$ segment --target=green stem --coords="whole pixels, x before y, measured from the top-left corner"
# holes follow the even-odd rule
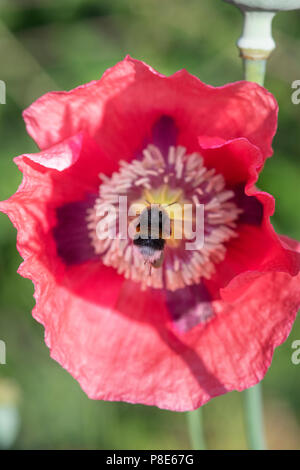
[[[203,429],[203,420],[202,407],[194,411],[187,412],[187,416],[189,432],[191,442],[191,446],[193,450],[206,450]]]
[[[262,450],[266,449],[263,426],[263,413],[262,394],[262,390],[261,383],[257,385],[244,391],[245,405],[246,423],[248,446],[251,450]]]
[[[264,80],[266,68],[266,60],[245,59],[244,57],[243,61],[244,69],[244,76],[245,80],[255,82],[261,85],[262,87],[264,84]]]
[[[262,388],[261,383],[244,391],[245,410],[246,418],[246,428],[248,443],[248,447],[253,450],[262,450],[266,448],[264,435],[263,416],[263,411]],[[252,81],[257,83],[263,86],[266,69],[266,60],[244,59],[243,58],[244,70],[244,76],[245,80]]]

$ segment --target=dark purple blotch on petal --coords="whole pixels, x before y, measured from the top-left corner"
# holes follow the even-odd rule
[[[134,153],[134,158],[141,160],[145,157],[143,155],[143,151],[150,143],[158,147],[165,158],[167,158],[170,145],[171,147],[176,145],[178,130],[175,124],[174,119],[166,115],[162,115],[154,124],[151,131],[151,135],[147,136],[143,141],[137,152]]]
[[[152,132],[152,143],[159,148],[163,156],[167,158],[170,145],[175,147],[177,138],[178,130],[175,124],[174,119],[165,115],[160,118],[156,122],[153,127]]]
[[[199,283],[201,284],[189,286],[174,291],[166,291],[166,298],[167,306],[173,321],[179,331],[186,332],[200,323],[204,323],[208,320],[213,317],[214,313],[212,306],[212,300],[211,296],[203,282]]]
[[[58,254],[68,266],[88,261],[96,258],[96,256],[90,239],[86,221],[87,209],[91,208],[94,206],[97,195],[89,195],[85,200],[81,201],[72,202],[57,208],[56,212],[57,220],[57,224],[53,230],[53,235],[56,242]]]
[[[240,185],[233,189],[235,195],[233,200],[239,208],[243,209],[243,211],[240,215],[238,221],[240,223],[244,223],[252,225],[257,225],[257,226],[261,224],[263,219],[263,206],[259,200],[254,196],[247,196],[245,193],[245,189],[244,185]]]

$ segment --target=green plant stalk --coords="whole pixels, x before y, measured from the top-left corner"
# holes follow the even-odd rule
[[[266,448],[264,433],[263,413],[262,386],[260,382],[259,384],[244,391],[245,412],[246,424],[246,430],[248,443],[248,447],[252,450],[262,450]],[[249,59],[243,58],[244,70],[244,76],[245,80],[252,81],[257,83],[262,86],[264,85],[264,81],[266,69],[266,60],[261,60]]]
[[[249,59],[243,58],[244,76],[245,80],[255,82],[262,86],[264,85],[264,81],[266,68],[266,60],[264,59],[259,59],[261,60],[255,59]]]
[[[262,450],[266,449],[264,434],[263,413],[262,390],[261,383],[244,391],[246,423],[247,438],[248,442],[248,447],[252,450]]]
[[[244,391],[245,401],[246,422],[248,445],[251,450],[261,450],[265,448],[265,443],[263,427],[262,409],[263,407],[262,403],[261,384]],[[198,410],[192,411],[187,413],[188,425],[192,449],[197,450],[206,450],[203,428],[203,419],[202,410],[200,407]],[[245,80],[255,82],[263,86],[266,68],[266,60],[258,59],[255,60],[243,58],[244,68],[244,76]]]
[[[203,418],[202,407],[194,411],[187,412],[187,416],[188,424],[191,446],[193,450],[206,450],[204,435],[203,430]]]

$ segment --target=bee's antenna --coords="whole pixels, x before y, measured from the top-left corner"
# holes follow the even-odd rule
[[[168,207],[178,202],[178,199],[173,202],[165,206],[166,207]]]

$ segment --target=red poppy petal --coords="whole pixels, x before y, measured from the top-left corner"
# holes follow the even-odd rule
[[[216,294],[220,292],[223,298],[229,302],[233,302],[237,297],[241,296],[253,281],[263,273],[274,271],[285,273],[295,276],[299,273],[300,267],[300,254],[288,248],[274,231],[269,221],[270,212],[266,209],[267,205],[267,200],[264,204],[265,215],[263,224],[259,226],[244,224],[240,224],[238,230],[238,238],[233,239],[228,243],[226,255],[224,261],[218,264],[216,272],[208,282],[211,291]],[[271,199],[271,195],[264,195],[266,200]],[[264,197],[260,193],[260,201]]]
[[[92,261],[83,263],[78,266],[66,266],[58,255],[56,242],[53,235],[53,230],[57,223],[56,211],[58,207],[84,195],[93,187],[94,176],[90,179],[87,170],[84,178],[79,178],[83,163],[88,161],[90,150],[99,150],[90,139],[84,136],[80,139],[76,136],[46,151],[39,154],[20,156],[15,160],[23,174],[23,180],[17,192],[9,199],[0,203],[0,210],[7,214],[18,231],[17,238],[17,248],[24,261],[19,270],[20,274],[33,280],[36,287],[36,297],[42,296],[47,298],[51,285],[58,285],[86,298],[91,302],[99,303],[103,306],[113,307],[117,300],[124,279],[112,268],[105,267],[98,261]],[[73,164],[61,171],[52,169],[56,161],[56,149],[62,157],[59,163],[64,160]],[[80,141],[82,145],[74,145]]]
[[[217,172],[223,174],[228,187],[232,188],[236,193],[236,201],[245,212],[241,214],[236,230],[238,237],[231,240],[227,245],[227,250],[225,260],[218,264],[215,274],[208,283],[211,291],[214,295],[218,295],[221,287],[221,293],[224,299],[232,301],[248,287],[251,282],[264,272],[273,271],[285,272],[293,276],[298,274],[300,267],[300,258],[299,254],[287,249],[283,244],[270,223],[270,217],[274,214],[275,202],[272,196],[256,189],[255,184],[258,178],[258,173],[262,166],[262,158],[260,150],[251,144],[248,140],[243,138],[226,141],[216,138],[209,138],[203,136],[199,138],[200,151],[205,160],[205,165],[209,168],[215,168]]]
[[[107,268],[98,263],[89,263],[75,267],[66,267],[58,255],[58,249],[53,230],[57,229],[58,217],[58,211],[67,206],[71,202],[84,200],[89,193],[97,194],[100,181],[98,175],[100,169],[105,172],[111,172],[115,164],[106,159],[95,142],[85,134],[81,133],[42,152],[35,154],[27,154],[14,159],[23,175],[23,180],[17,192],[8,200],[0,203],[0,210],[6,212],[18,230],[17,247],[21,255],[26,260],[29,256],[32,264],[35,257],[37,266],[44,264],[49,271],[49,276],[56,276],[57,282],[68,277],[68,286],[76,291],[80,282],[82,283],[82,291],[86,296],[88,290],[83,288],[86,278],[90,277],[91,281],[96,276],[95,271],[106,274],[106,280],[113,279],[112,285],[121,283],[122,277],[118,276],[111,268]],[[65,233],[66,238],[70,237],[70,244],[72,244],[72,233]],[[89,252],[88,247],[83,247],[83,254]],[[104,297],[98,294],[98,302]],[[39,271],[40,266],[37,270],[37,279]],[[107,298],[107,290],[104,292]],[[114,275],[110,275],[112,270]]]
[[[242,295],[255,279],[259,278],[261,274],[270,271],[275,271],[284,273],[288,273],[292,276],[297,276],[300,269],[300,253],[287,244],[285,240],[287,237],[282,238],[281,235],[277,237],[276,243],[268,242],[267,237],[261,240],[260,249],[256,248],[260,244],[258,231],[256,227],[245,227],[241,242],[234,247],[230,247],[230,254],[228,251],[228,269],[222,281],[227,277],[228,283],[225,282],[225,287],[220,290],[221,295],[223,299],[229,302],[234,302],[236,298]],[[235,272],[237,274],[229,279],[228,272]],[[221,272],[224,268],[224,265],[220,267],[219,275],[222,276]],[[255,237],[258,241],[257,246],[255,243]],[[246,249],[248,259],[246,262]],[[244,242],[244,249],[241,248]],[[298,244],[294,240],[293,244]]]
[[[23,174],[23,180],[18,190],[9,200],[0,203],[0,210],[8,214],[18,231],[17,248],[23,258],[37,259],[36,263],[44,264],[59,278],[64,276],[65,266],[57,255],[57,247],[53,235],[53,229],[57,224],[56,208],[66,204],[70,201],[83,199],[90,191],[97,192],[99,181],[97,176],[94,172],[95,166],[99,168],[103,164],[104,170],[109,168],[98,147],[92,140],[84,134],[80,134],[37,154],[29,154],[18,157],[15,160],[20,170]]]
[[[98,193],[100,181],[99,172],[110,175],[113,171],[117,169],[117,163],[106,156],[99,147],[94,140],[89,137],[86,133],[80,133],[69,138],[39,153],[31,154],[26,154],[15,158],[15,161],[19,168],[24,174],[24,180],[17,193],[11,198],[22,197],[24,190],[27,197],[27,185],[40,186],[48,185],[49,192],[49,196],[52,206],[75,200],[79,200],[87,193]]]
[[[242,300],[233,305],[214,301],[215,316],[205,327],[199,326],[182,335],[172,329],[167,321],[167,313],[159,291],[141,292],[136,284],[124,285],[115,308],[97,305],[71,292],[66,286],[60,285],[39,266],[28,262],[20,273],[40,279],[36,287],[37,306],[34,311],[35,318],[45,325],[47,345],[51,348],[51,357],[55,359],[77,379],[88,396],[95,399],[116,400],[152,405],[177,411],[196,409],[215,396],[234,390],[242,390],[254,385],[263,378],[271,362],[274,348],[283,342],[288,335],[300,304],[299,278],[291,278],[287,275],[276,273],[265,275],[255,282]]]
[[[84,129],[98,141],[106,154],[116,159],[132,157],[133,152],[137,150],[147,135],[150,135],[152,125],[162,115],[168,115],[174,119],[179,130],[179,143],[186,146],[188,150],[194,151],[197,146],[197,137],[201,135],[214,136],[228,140],[235,138],[244,137],[260,148],[265,158],[272,153],[271,142],[276,130],[277,114],[277,104],[273,96],[265,89],[254,83],[246,82],[238,82],[216,88],[206,85],[184,70],[180,71],[169,77],[163,76],[142,62],[128,57],[105,73],[101,79],[67,92],[52,92],[41,97],[23,113],[29,134],[33,137],[41,148],[46,148]]]
[[[250,143],[247,139],[243,138],[234,139],[227,141],[222,141],[218,138],[213,138],[207,139],[206,135],[198,138],[201,154],[204,158],[206,168],[215,168],[216,173],[220,173],[224,176],[227,186],[232,187],[247,182],[251,184],[255,183],[258,176],[257,172],[261,167],[263,163],[263,159],[260,149]]]

